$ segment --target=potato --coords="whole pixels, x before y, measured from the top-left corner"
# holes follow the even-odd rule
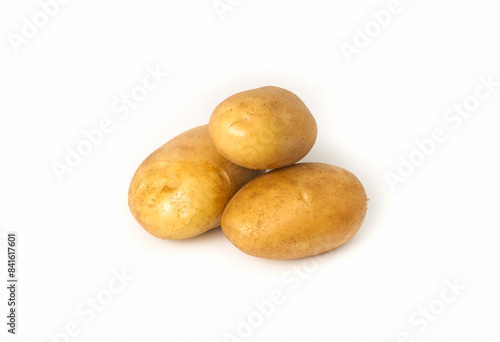
[[[132,179],[129,190],[128,201],[131,212],[140,225],[151,234],[162,239],[184,239],[196,236],[220,225],[222,213],[230,198],[246,183],[258,175],[258,171],[246,169],[230,162],[218,153],[208,133],[208,125],[204,125],[185,132],[174,138],[155,151],[142,162]]]
[[[356,234],[364,219],[367,207],[367,199],[365,191],[359,180],[350,172],[339,167],[318,163],[300,163],[264,174],[245,185],[229,202],[222,216],[222,231],[235,246],[244,252],[254,256],[273,259],[292,259],[316,255],[333,249],[345,243]]]
[[[303,158],[314,145],[317,134],[317,126],[314,118],[307,107],[293,92],[277,87],[268,86],[238,93],[224,100],[216,107],[211,116],[209,124],[209,132],[219,152],[229,160],[246,168],[263,170],[279,168],[293,164]]]

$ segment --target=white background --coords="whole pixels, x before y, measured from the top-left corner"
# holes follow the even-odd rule
[[[25,21],[41,11],[38,1],[1,1],[0,12],[0,228],[2,232],[0,284],[1,340],[48,341],[73,321],[78,327],[76,336],[58,341],[224,341],[226,332],[247,341],[396,341],[405,330],[414,341],[496,341],[500,339],[499,204],[498,164],[500,87],[458,126],[444,120],[444,112],[473,95],[481,77],[500,81],[500,3],[496,0],[401,0],[400,11],[348,62],[340,46],[354,43],[357,28],[363,30],[373,19],[370,12],[387,9],[389,1],[346,0],[332,1],[232,1],[234,6],[220,18],[211,0],[146,0],[70,1],[16,51],[8,38],[21,33]],[[349,169],[361,179],[370,199],[367,217],[359,233],[349,243],[319,259],[276,261],[249,257],[232,246],[219,229],[186,241],[162,241],[147,234],[134,220],[127,207],[128,184],[138,165],[149,153],[179,133],[207,122],[213,108],[224,98],[236,92],[266,85],[282,86],[300,95],[315,116],[319,127],[316,145],[304,160],[330,163]],[[18,335],[6,334],[7,284],[5,232],[18,232]],[[81,130],[93,130],[107,117],[116,128],[60,181],[52,168],[54,162],[65,163],[67,151],[85,139]],[[159,86],[123,120],[111,110],[112,103],[141,83],[148,67],[170,71]],[[419,152],[414,141],[427,139],[440,127],[447,136],[393,192],[386,179],[387,172],[397,173],[400,159]],[[123,269],[132,278],[92,319],[76,312],[89,299],[105,295],[110,281]],[[283,292],[285,300],[246,337],[237,334],[238,326],[250,316],[258,317],[254,303],[268,299],[273,291]],[[449,281],[468,287],[443,305],[441,295]],[[410,318],[430,305],[433,316],[420,326],[410,322]]]

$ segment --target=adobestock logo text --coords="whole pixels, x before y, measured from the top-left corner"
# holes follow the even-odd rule
[[[443,114],[443,120],[448,126],[435,128],[428,136],[422,139],[418,139],[413,142],[415,146],[407,156],[398,156],[398,165],[394,171],[386,171],[385,176],[387,183],[394,193],[398,184],[403,183],[416,172],[417,168],[424,164],[427,159],[437,150],[439,145],[446,141],[448,137],[447,131],[458,130],[464,123],[469,118],[480,108],[481,103],[491,98],[500,86],[500,81],[495,80],[492,74],[486,77],[480,76],[472,94],[466,97],[462,100],[454,103],[451,107],[445,110]]]
[[[38,35],[41,29],[47,26],[51,20],[58,14],[62,6],[67,4],[72,0],[40,0],[38,2],[39,8],[29,17],[23,16],[21,19],[21,24],[18,32],[8,32],[7,37],[15,53],[19,53],[21,45],[27,45],[31,39]]]
[[[212,4],[220,20],[223,21],[227,12],[233,12],[236,7],[240,6],[243,2],[243,0],[214,0]]]
[[[438,321],[441,316],[446,314],[446,312],[452,310],[453,305],[462,294],[469,288],[456,277],[452,280],[448,279],[445,280],[444,285],[436,296],[426,304],[417,308],[408,318],[409,328],[399,331],[393,339],[387,340],[389,342],[415,342],[420,341],[421,334],[425,332],[434,324]]]
[[[63,329],[49,334],[48,336],[51,342],[67,342],[81,334],[83,327],[90,324],[98,315],[101,312],[112,303],[116,296],[123,292],[125,288],[129,286],[130,281],[135,279],[135,277],[127,273],[126,269],[122,268],[121,273],[113,269],[111,272],[112,276],[107,283],[105,287],[100,289],[95,295],[89,296],[76,307],[76,315],[80,318],[77,320],[72,320],[66,323]]]
[[[245,315],[236,318],[236,325],[233,331],[227,331],[223,333],[222,338],[223,342],[243,342],[253,337],[258,328],[265,324],[266,320],[276,313],[284,303],[297,291],[302,287],[304,282],[312,276],[318,269],[322,260],[328,257],[329,253],[326,253],[303,259],[300,264],[296,264],[282,274],[281,279],[281,283],[279,287],[273,289],[266,298],[253,301],[252,310]]]
[[[387,28],[392,22],[394,17],[402,12],[404,8],[400,1],[401,0],[390,0],[385,9],[377,10],[372,10],[370,13],[370,19],[362,27],[356,26],[354,29],[354,36],[352,39],[352,43],[345,42],[341,42],[339,46],[347,62],[351,64],[353,56],[361,53],[363,49],[367,48],[372,42],[376,38],[382,33],[383,29]]]
[[[83,161],[87,157],[91,154],[94,149],[102,144],[106,136],[115,130],[117,121],[127,119],[133,111],[137,109],[141,103],[145,101],[153,90],[157,89],[163,82],[168,73],[162,70],[160,64],[154,68],[146,66],[146,73],[139,84],[131,88],[129,92],[123,93],[115,100],[110,104],[110,110],[113,114],[102,119],[94,128],[81,130],[81,138],[74,146],[67,145],[64,161],[54,161],[51,165],[54,172],[59,181],[62,182],[65,175],[72,173]]]

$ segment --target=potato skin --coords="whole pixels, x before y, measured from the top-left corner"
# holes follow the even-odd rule
[[[269,172],[246,184],[229,202],[222,216],[222,231],[235,246],[247,254],[258,257],[274,259],[293,259],[316,255],[333,249],[345,243],[356,234],[364,219],[367,208],[367,199],[365,191],[359,180],[351,172],[339,167],[318,163],[301,163]]]
[[[290,91],[278,87],[268,86],[238,93],[224,100],[216,107],[211,116],[209,124],[209,132],[219,152],[228,159],[237,164],[252,169],[258,169],[262,170],[279,168],[293,164],[303,158],[314,145],[317,134],[317,127],[315,119],[300,98]]]
[[[151,234],[159,238],[175,240],[189,238],[203,233],[220,225],[222,213],[229,199],[246,183],[258,175],[258,171],[246,169],[232,163],[218,153],[208,133],[208,125],[204,125],[189,130],[175,137],[156,150],[142,162],[133,177],[129,188],[128,201],[129,207],[134,217],[143,228]]]

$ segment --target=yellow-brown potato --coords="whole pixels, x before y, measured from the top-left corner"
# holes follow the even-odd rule
[[[316,255],[333,249],[345,243],[356,234],[364,219],[367,207],[367,199],[365,191],[359,180],[351,172],[339,167],[318,163],[300,163],[264,174],[245,185],[229,202],[222,216],[222,231],[235,246],[244,252],[254,256],[273,259],[292,259]]]
[[[299,97],[287,90],[276,87],[268,86],[238,93],[224,100],[216,107],[211,116],[209,124],[209,132],[219,152],[228,159],[237,164],[247,168],[263,170],[279,168],[293,164],[303,158],[314,145],[317,134],[317,127],[314,117]]]
[[[246,169],[230,162],[218,153],[208,133],[208,125],[204,125],[182,133],[159,148],[143,161],[134,175],[130,185],[128,199],[130,209],[134,217],[145,230],[158,238],[175,240],[189,238],[203,233],[220,225],[222,213],[230,198],[246,183],[258,175],[258,171]]]

